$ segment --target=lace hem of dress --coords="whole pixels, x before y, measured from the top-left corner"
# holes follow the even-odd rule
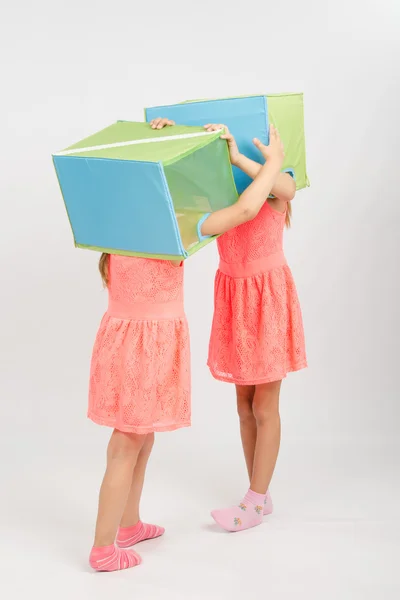
[[[134,433],[140,435],[145,435],[151,433],[157,433],[176,430],[182,428],[191,426],[191,421],[184,421],[167,425],[142,426],[131,426],[124,424],[120,424],[116,419],[100,417],[93,412],[89,411],[87,417],[96,424],[103,426],[111,427],[125,433]]]
[[[208,361],[207,365],[212,375],[215,379],[224,382],[231,383],[237,385],[258,385],[280,381],[286,378],[289,373],[299,371],[308,367],[308,363],[303,361],[296,364],[285,370],[284,372],[272,374],[267,377],[263,378],[255,379],[241,379],[227,373],[222,373],[217,370],[219,369],[214,369]]]

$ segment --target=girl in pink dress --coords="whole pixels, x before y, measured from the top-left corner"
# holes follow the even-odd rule
[[[99,506],[94,543],[90,556],[90,566],[99,571],[112,571],[132,567],[141,563],[139,555],[128,548],[143,540],[160,536],[165,530],[161,527],[142,523],[139,517],[139,507],[146,467],[154,441],[154,432],[169,431],[190,425],[190,361],[189,334],[183,306],[183,265],[167,261],[103,254],[100,260],[100,271],[109,295],[109,304],[100,326],[94,346],[91,367],[88,417],[96,423],[114,428],[107,450],[107,468],[100,491]],[[277,179],[283,160],[283,151],[278,134],[272,128],[270,145],[267,149],[256,139],[256,145],[264,155],[268,154],[271,158],[235,205],[205,216],[199,223],[199,236],[217,235],[244,223],[257,215]],[[158,129],[174,123],[165,119],[156,119],[151,126]]]
[[[215,379],[235,384],[242,443],[251,487],[239,506],[213,511],[212,516],[219,525],[229,531],[243,530],[261,523],[263,514],[272,513],[272,504],[268,489],[274,470],[280,443],[279,397],[282,379],[289,373],[307,367],[301,311],[292,275],[284,256],[282,242],[284,227],[290,225],[291,203],[296,189],[294,179],[287,173],[280,173],[275,182],[270,196],[254,219],[230,231],[218,239],[220,262],[215,281],[215,306],[209,350],[208,365]],[[225,127],[232,163],[254,179],[263,167],[239,153],[235,140]],[[224,126],[211,124],[205,128],[211,132]],[[271,158],[267,150],[264,154],[269,162]]]

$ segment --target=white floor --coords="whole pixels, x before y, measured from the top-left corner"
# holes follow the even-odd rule
[[[87,554],[90,547],[96,497],[102,466],[92,458],[86,462],[80,449],[71,456],[26,456],[9,465],[5,473],[4,490],[1,497],[0,578],[1,597],[8,600],[37,597],[42,600],[103,599],[228,600],[244,598],[328,600],[397,600],[400,596],[400,576],[397,569],[400,555],[400,519],[399,447],[385,445],[348,447],[327,445],[306,447],[284,446],[272,490],[276,510],[260,527],[238,534],[227,534],[218,530],[208,515],[211,508],[238,500],[237,465],[231,464],[223,476],[210,461],[183,455],[176,456],[186,477],[167,475],[156,452],[150,469],[143,506],[143,518],[166,525],[165,537],[138,546],[144,562],[140,567],[120,573],[102,574],[92,573],[87,565]]]

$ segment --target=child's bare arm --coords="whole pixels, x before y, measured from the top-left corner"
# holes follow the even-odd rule
[[[209,124],[204,127],[208,131],[215,131],[219,129],[224,129],[224,134],[220,137],[227,141],[232,165],[233,165],[245,172],[251,179],[255,179],[261,169],[262,165],[240,153],[235,139],[226,126],[222,124]],[[274,197],[286,202],[293,200],[296,190],[296,186],[292,177],[286,173],[281,173],[278,177],[271,192]]]
[[[242,193],[237,202],[233,205],[210,214],[203,224],[201,230],[202,235],[206,236],[222,234],[229,230],[254,218],[258,213],[264,204],[273,187],[280,170],[279,166],[273,163],[269,163],[261,168],[260,172],[246,190]]]
[[[292,176],[288,173],[282,173],[282,171],[279,175],[271,192],[275,198],[285,202],[289,202],[293,200],[295,196],[296,192],[296,185],[295,181]]]
[[[296,191],[296,185],[294,179],[287,173],[280,173],[271,191],[272,195],[285,202],[293,201]],[[239,168],[251,178],[254,179],[260,171],[262,165],[240,153],[235,165]]]
[[[267,161],[262,167],[260,166],[259,172],[248,188],[242,193],[237,202],[233,205],[215,212],[208,216],[201,227],[201,234],[205,236],[221,234],[241,224],[251,220],[258,214],[272,190],[280,173],[282,166],[284,156],[283,147],[277,131],[271,126],[271,138],[269,147],[264,145],[258,140],[253,141]]]

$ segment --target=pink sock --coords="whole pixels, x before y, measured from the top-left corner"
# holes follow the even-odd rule
[[[271,514],[273,511],[273,505],[270,493],[268,490],[264,500],[264,507],[263,512],[264,516]]]
[[[237,506],[225,509],[218,510],[214,510],[211,514],[217,524],[227,531],[240,531],[262,524],[264,502],[265,498],[265,494],[259,494],[249,489],[249,490],[241,503]]]
[[[121,548],[128,548],[142,541],[159,537],[164,534],[165,528],[155,525],[147,524],[140,521],[136,525],[129,527],[120,527],[118,531],[116,543]]]
[[[141,562],[141,558],[137,553],[132,550],[126,550],[120,549],[113,544],[109,546],[95,547],[92,548],[89,559],[90,566],[97,571],[115,571],[130,568],[139,565]]]

